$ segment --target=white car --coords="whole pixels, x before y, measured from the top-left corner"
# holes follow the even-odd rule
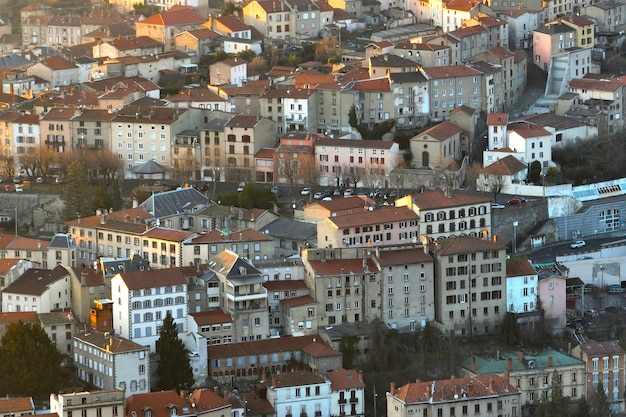
[[[505,207],[504,205],[496,203],[491,203],[491,208],[494,209],[504,209]]]
[[[354,190],[351,188],[349,188],[344,191],[344,196],[349,196],[354,195]]]
[[[332,197],[329,196],[325,197],[321,200],[324,201],[329,202],[327,201],[332,201]]]
[[[246,185],[246,183],[247,182],[243,181],[238,184],[237,192],[242,192],[244,189]]]
[[[585,247],[586,246],[586,242],[583,240],[578,240],[570,244],[570,248],[574,249],[579,248]]]
[[[304,188],[303,188],[300,194],[303,195],[309,195],[311,192],[310,188],[306,187]]]
[[[15,188],[15,192],[18,193],[23,193],[24,191],[23,186],[19,185],[16,185]]]
[[[324,196],[322,192],[317,192],[315,193],[313,198],[317,200],[319,200],[323,198]]]
[[[38,184],[42,184],[44,181],[45,180],[41,177],[37,177],[36,179],[36,183]]]

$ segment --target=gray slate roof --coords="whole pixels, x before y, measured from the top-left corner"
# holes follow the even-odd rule
[[[302,241],[316,237],[317,233],[316,225],[314,223],[310,223],[299,221],[284,217],[280,217],[267,225],[263,228],[262,232],[275,238],[285,238]]]
[[[152,213],[154,217],[159,219],[183,213],[184,207],[191,203],[204,204],[208,204],[209,198],[194,188],[183,188],[180,189],[154,194],[140,204],[146,211]]]

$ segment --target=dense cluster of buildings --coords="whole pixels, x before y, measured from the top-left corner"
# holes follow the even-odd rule
[[[0,24],[0,72],[2,76],[0,151],[3,172],[29,173],[29,160],[50,160],[80,150],[107,153],[120,163],[125,178],[141,178],[156,171],[172,178],[184,171],[189,179],[337,187],[400,188],[410,171],[427,172],[441,159],[464,160],[486,128],[487,149],[477,183],[480,190],[509,189],[527,180],[529,164],[540,162],[542,170],[554,167],[552,149],[586,138],[623,130],[624,78],[600,73],[598,61],[623,44],[626,6],[613,0],[588,4],[564,0],[468,2],[368,0],[254,0],[242,6],[242,16],[215,16],[206,1],[147,1],[162,11],[150,17],[135,15],[129,2],[112,1],[113,9],[74,16],[37,3],[21,9],[20,35],[11,35],[11,24]],[[121,211],[105,210],[66,222],[67,231],[47,241],[0,233],[0,333],[14,321],[40,324],[60,350],[74,360],[78,378],[101,391],[50,394],[50,411],[60,417],[248,416],[363,416],[368,405],[362,373],[344,369],[339,345],[345,336],[357,336],[359,355],[367,353],[370,334],[378,328],[414,332],[430,324],[446,336],[496,335],[505,314],[513,313],[527,323],[538,319],[537,302],[543,306],[543,318],[556,333],[565,327],[568,290],[565,276],[537,271],[526,259],[510,258],[494,230],[490,199],[454,192],[456,178],[440,190],[405,195],[384,208],[362,195],[308,203],[290,219],[271,210],[219,206],[193,187],[162,192]],[[554,371],[559,375],[566,396],[578,401],[602,383],[614,411],[624,411],[624,352],[616,341],[584,341],[570,351],[498,352],[495,358],[467,357],[454,378],[384,387],[387,415],[530,415],[547,396]],[[212,378],[221,388],[189,392],[149,392],[155,384],[155,356],[162,320],[169,312],[173,317],[199,387]],[[308,61],[296,67],[274,66],[264,73],[241,56],[299,47],[320,39],[339,44],[329,54],[342,57],[336,65]],[[548,73],[540,114],[508,115],[527,89],[528,63]],[[362,140],[352,122],[372,129],[393,120],[393,130],[418,130],[408,141],[413,160],[407,165],[399,145],[391,140]],[[209,86],[197,84],[201,57],[223,51],[231,57],[208,66]],[[30,399],[1,399],[0,411],[27,415],[35,412]],[[385,24],[362,46],[341,43],[341,35]],[[161,86],[183,79],[186,86],[177,94],[163,96]],[[253,390],[233,390],[237,383],[256,383]]]

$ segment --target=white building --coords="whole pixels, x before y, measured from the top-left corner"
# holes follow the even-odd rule
[[[124,415],[124,391],[119,389],[113,389],[111,390],[91,391],[50,394],[50,411],[57,414],[60,417],[72,417],[73,415],[85,417],[115,417]]]
[[[2,311],[7,312],[33,311],[47,313],[54,309],[71,308],[71,285],[69,274],[65,268],[61,266],[57,266],[54,270],[42,269],[28,269],[16,280],[2,291]]]
[[[161,325],[168,311],[170,311],[178,328],[178,333],[186,332],[187,298],[187,281],[181,268],[164,269],[124,273],[115,275],[111,280],[112,292],[114,329],[118,335],[141,345],[150,347],[150,352],[155,352]]]
[[[330,415],[335,416],[363,416],[365,412],[365,385],[363,381],[363,374],[353,369],[351,371],[341,368],[326,374],[327,379],[331,381],[331,386]]]
[[[519,153],[522,153],[521,163],[530,164],[535,161],[539,161],[543,167],[547,167],[552,163],[551,152],[551,147],[553,134],[541,126],[534,125],[527,123],[517,123],[508,125],[508,147]]]
[[[130,341],[124,338],[107,333],[90,330],[76,335],[73,340],[74,360],[78,378],[91,384],[101,389],[108,390],[118,389],[125,390],[128,395],[136,393],[145,393],[150,391],[149,348]],[[103,414],[95,417],[106,417],[115,416],[115,414]],[[119,414],[124,415],[122,407]]]
[[[277,416],[325,416],[334,415],[330,412],[331,396],[331,381],[309,371],[296,371],[294,372],[287,372],[274,376],[261,382],[267,386],[267,399],[270,404],[274,405],[274,409]]]
[[[510,259],[506,263],[506,271],[507,275],[506,282],[506,298],[507,312],[514,313],[521,313],[535,311],[538,292],[538,274],[530,263],[526,260]]]

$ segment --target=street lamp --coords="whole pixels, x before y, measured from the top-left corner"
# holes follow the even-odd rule
[[[377,415],[377,395],[375,384],[373,387],[373,393],[374,413],[374,417],[378,416]]]
[[[604,275],[605,267],[602,265],[600,265],[601,275],[601,286],[599,287],[603,288],[604,286]]]
[[[295,219],[295,216],[296,204],[294,201],[292,204],[292,211],[294,219]]]
[[[517,231],[518,221],[514,221],[513,224],[513,239],[512,246],[513,252],[515,255],[517,248],[517,241],[516,243],[517,235]]]

